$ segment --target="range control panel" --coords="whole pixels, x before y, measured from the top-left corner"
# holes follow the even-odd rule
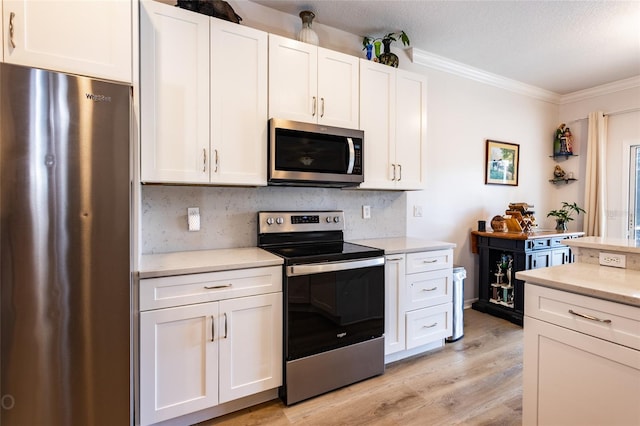
[[[258,212],[258,225],[260,234],[282,232],[299,232],[322,231],[344,231],[344,211],[333,211],[289,212],[276,211],[274,212]]]

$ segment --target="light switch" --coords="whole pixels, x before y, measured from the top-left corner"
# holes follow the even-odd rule
[[[199,209],[198,207],[194,207],[192,208],[187,208],[188,212],[187,216],[188,220],[188,230],[193,232],[194,231],[199,231],[200,229],[200,216]]]

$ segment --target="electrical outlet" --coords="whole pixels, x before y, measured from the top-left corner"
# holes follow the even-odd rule
[[[362,208],[362,215],[363,219],[370,219],[371,217],[371,207],[368,205],[363,205]]]
[[[626,256],[622,254],[601,252],[599,254],[599,264],[604,266],[608,266],[620,268],[626,268]]]
[[[200,229],[200,216],[199,209],[198,207],[195,207],[187,209],[188,229],[190,231],[199,231]]]
[[[423,211],[422,206],[416,205],[415,204],[413,211],[413,216],[416,217],[422,217],[423,215]]]

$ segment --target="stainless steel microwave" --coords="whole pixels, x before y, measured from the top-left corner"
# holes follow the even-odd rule
[[[273,118],[269,120],[269,168],[268,185],[314,186],[327,187],[341,187],[356,186],[363,182],[363,152],[364,132],[360,130],[347,129]]]

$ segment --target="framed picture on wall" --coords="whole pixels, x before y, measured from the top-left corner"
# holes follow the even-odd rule
[[[519,145],[517,144],[502,142],[491,140],[486,140],[486,147],[485,184],[492,184],[518,186],[519,157]]]

